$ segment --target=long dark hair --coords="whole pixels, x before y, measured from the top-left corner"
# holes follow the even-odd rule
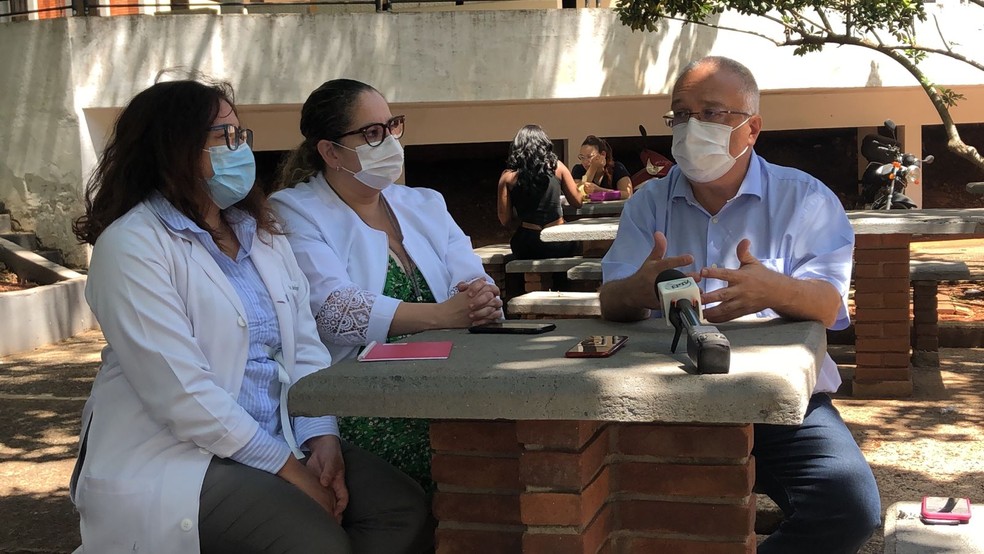
[[[215,237],[219,231],[206,225],[201,213],[201,202],[208,198],[201,162],[211,123],[215,120],[223,100],[235,109],[233,89],[226,83],[204,83],[194,80],[158,82],[136,95],[118,116],[112,134],[86,187],[84,202],[86,212],[73,223],[73,231],[80,242],[93,244],[107,227],[157,190],[178,210]],[[273,234],[280,232],[262,191],[255,185],[246,198],[237,203],[236,207],[256,218],[258,228]]]
[[[291,187],[308,179],[324,169],[324,163],[317,148],[318,142],[322,140],[334,140],[347,131],[351,123],[354,109],[359,96],[366,91],[378,91],[369,85],[356,80],[346,79],[334,79],[324,83],[309,95],[301,109],[300,131],[304,138],[303,142],[291,152],[278,169],[277,189]]]
[[[557,167],[557,157],[553,150],[553,144],[542,128],[537,125],[526,125],[518,131],[510,147],[510,151],[506,163],[507,169],[516,171],[518,175],[516,189],[522,193],[537,196],[542,195],[549,183],[549,178],[555,174]]]
[[[588,135],[582,143],[582,146],[591,146],[597,148],[600,153],[605,153],[606,157],[606,164],[604,168],[605,182],[608,186],[614,188],[615,184],[612,182],[614,170],[614,163],[613,150],[607,141],[594,135]]]

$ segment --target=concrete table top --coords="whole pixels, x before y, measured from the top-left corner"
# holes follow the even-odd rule
[[[975,209],[940,209],[875,211],[869,210],[848,212],[848,217],[857,235],[870,234],[889,234],[893,233],[935,235],[958,234],[984,234],[984,207]],[[616,236],[618,228],[618,217],[601,217],[570,222],[545,229],[541,232],[541,240],[546,242],[592,240],[613,240]]]
[[[540,236],[541,240],[545,242],[578,241],[591,240],[613,240],[617,234],[619,221],[619,217],[597,217],[595,218],[583,219],[550,227],[541,231]]]
[[[450,359],[394,362],[361,362],[346,360],[301,379],[290,389],[288,405],[292,416],[341,415],[444,419],[583,420],[638,422],[763,423],[800,424],[825,353],[826,335],[822,325],[816,322],[740,321],[719,326],[732,345],[731,373],[724,375],[696,375],[684,370],[690,367],[684,338],[677,355],[668,353],[673,331],[661,319],[633,323],[616,323],[595,319],[557,319],[555,330],[541,335],[471,334],[465,330],[431,331],[412,336],[407,341],[454,341]],[[618,334],[629,336],[626,346],[609,358],[564,358],[564,353],[584,336]]]
[[[856,234],[888,234],[893,233],[935,235],[958,234],[984,234],[984,209],[928,209],[876,211],[870,210],[848,212],[848,217]]]

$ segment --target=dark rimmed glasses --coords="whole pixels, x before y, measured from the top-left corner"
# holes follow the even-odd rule
[[[226,145],[230,150],[235,151],[244,143],[252,149],[253,139],[253,132],[251,129],[238,127],[231,124],[226,124],[209,127],[208,132],[222,132]]]
[[[393,117],[385,123],[373,123],[352,131],[347,132],[337,136],[335,140],[348,136],[362,134],[367,144],[373,147],[380,146],[388,134],[399,140],[404,133],[405,127],[405,115],[398,115]]]
[[[687,122],[692,118],[696,118],[701,121],[723,124],[726,123],[727,115],[738,115],[751,116],[752,114],[740,111],[708,108],[697,111],[671,111],[662,117],[666,125],[671,128]]]

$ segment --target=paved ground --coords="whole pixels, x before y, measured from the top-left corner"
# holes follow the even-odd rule
[[[99,332],[90,332],[64,342],[20,355],[0,359],[0,513],[0,554],[58,554],[71,552],[79,543],[77,516],[67,498],[67,485],[74,460],[80,411],[98,365],[102,338]],[[940,370],[917,370],[914,377],[916,393],[910,400],[858,400],[840,397],[836,402],[875,471],[885,508],[898,501],[916,501],[924,494],[970,496],[974,502],[984,502],[984,409],[980,400],[984,394],[984,349],[943,349]],[[883,541],[880,533],[862,550],[862,554],[881,554]]]

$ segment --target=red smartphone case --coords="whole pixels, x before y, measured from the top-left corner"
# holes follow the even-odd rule
[[[970,502],[968,498],[940,497],[932,497],[926,496],[922,498],[921,517],[926,520],[968,522],[971,516]]]

